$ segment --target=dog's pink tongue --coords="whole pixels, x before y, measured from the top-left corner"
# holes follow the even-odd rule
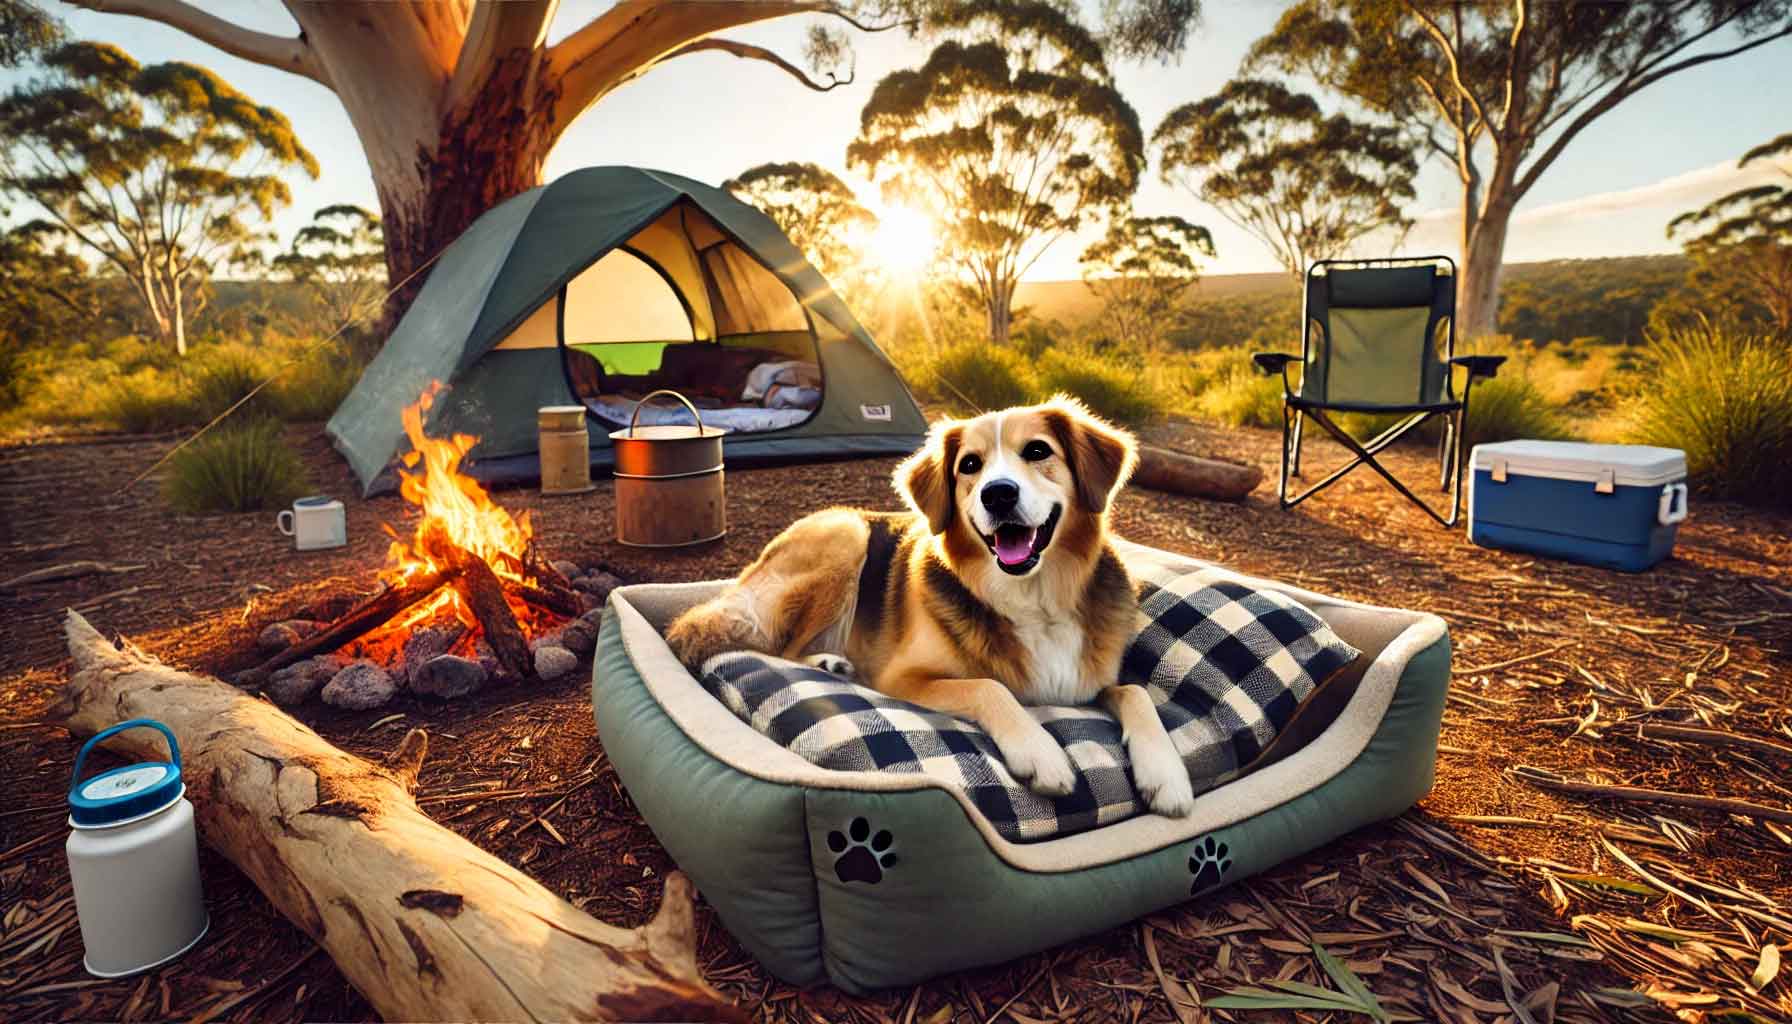
[[[1032,554],[1032,548],[1036,533],[1036,529],[1005,526],[998,529],[995,536],[995,551],[1000,562],[1005,565],[1014,565],[1026,561]]]

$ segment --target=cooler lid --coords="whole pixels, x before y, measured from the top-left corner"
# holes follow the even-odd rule
[[[1622,486],[1652,486],[1678,481],[1686,476],[1684,453],[1680,450],[1653,446],[1529,440],[1476,445],[1471,456],[1472,470],[1492,470],[1502,462],[1506,473],[1534,477],[1599,482],[1609,471],[1613,483]]]

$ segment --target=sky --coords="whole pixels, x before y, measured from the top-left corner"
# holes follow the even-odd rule
[[[1736,170],[1737,157],[1752,147],[1792,128],[1783,100],[1792,93],[1792,40],[1780,40],[1744,55],[1671,76],[1629,99],[1578,136],[1517,208],[1506,252],[1508,262],[1672,252],[1664,227],[1673,216],[1742,186],[1768,180],[1768,169]],[[803,160],[828,166],[869,199],[876,189],[845,170],[844,150],[857,131],[859,112],[882,75],[923,62],[926,45],[893,32],[852,35],[858,63],[854,83],[817,95],[770,65],[711,52],[674,59],[609,96],[571,125],[546,163],[548,180],[585,165],[624,164],[654,167],[717,183],[761,162]],[[74,36],[116,43],[144,63],[178,59],[210,67],[243,92],[286,113],[323,168],[317,181],[293,181],[294,202],[274,222],[277,235],[286,240],[320,207],[344,201],[376,208],[372,182],[348,119],[329,91],[312,81],[230,57],[170,28],[139,19],[55,6]],[[1176,106],[1208,96],[1231,78],[1248,45],[1271,27],[1283,5],[1272,0],[1206,0],[1204,21],[1177,62],[1119,65],[1117,80],[1148,133]],[[1160,181],[1154,164],[1134,202],[1138,215],[1179,215],[1212,230],[1219,255],[1203,268],[1209,275],[1277,270],[1269,250],[1195,198]],[[1433,160],[1424,167],[1405,252],[1456,254],[1460,190],[1452,170]],[[289,34],[297,28],[275,0],[200,0],[197,5],[257,30]],[[729,33],[799,60],[810,18],[779,20]],[[1076,277],[1078,256],[1090,238],[1068,238],[1055,243],[1028,276],[1036,281]],[[608,0],[565,0],[549,35],[552,43],[609,5]],[[0,73],[0,86],[11,87],[21,73]],[[1390,239],[1364,243],[1385,248]]]

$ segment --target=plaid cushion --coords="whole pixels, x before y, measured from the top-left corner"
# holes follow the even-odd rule
[[[1077,775],[1076,790],[1062,798],[1043,797],[1012,777],[990,737],[962,719],[889,697],[818,669],[749,651],[718,655],[703,667],[703,684],[743,721],[819,767],[845,771],[884,771],[925,774],[965,793],[1002,836],[1017,843],[1061,837],[1132,817],[1145,809],[1130,781],[1129,762],[1117,721],[1097,707],[1040,706],[1027,709],[1063,747]],[[1125,652],[1119,681],[1146,686],[1199,794],[1236,777],[1279,732],[1317,684],[1359,656],[1313,613],[1287,597],[1238,584],[1212,569],[1185,573],[1165,569],[1146,573],[1138,583],[1146,621]]]

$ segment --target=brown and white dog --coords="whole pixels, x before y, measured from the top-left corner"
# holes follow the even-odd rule
[[[914,512],[887,514],[838,507],[809,515],[783,531],[725,592],[679,616],[666,635],[677,656],[693,670],[720,652],[747,649],[847,672],[884,694],[973,721],[990,735],[1013,774],[1044,795],[1067,795],[1074,787],[1073,769],[1064,751],[1022,705],[1100,703],[1121,722],[1138,791],[1156,813],[1185,816],[1194,805],[1190,779],[1144,688],[1116,683],[1121,659],[1140,617],[1133,583],[1108,540],[1107,509],[1137,462],[1132,437],[1093,416],[1080,402],[1059,396],[1044,404],[937,423],[922,449],[899,466],[892,481]]]

